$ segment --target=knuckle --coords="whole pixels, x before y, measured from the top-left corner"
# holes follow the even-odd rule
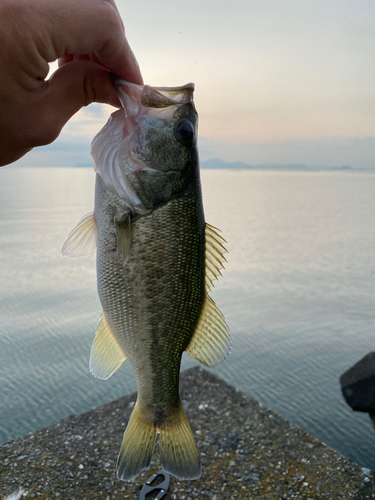
[[[84,77],[83,84],[83,106],[87,106],[92,103],[96,101],[96,94],[95,87],[92,76],[90,73],[86,73]]]
[[[105,1],[102,5],[103,12],[102,13],[103,30],[106,32],[107,36],[117,33],[120,31],[123,32],[122,22],[120,17],[118,13],[111,3]]]

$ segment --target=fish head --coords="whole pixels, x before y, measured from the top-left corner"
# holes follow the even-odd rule
[[[116,78],[114,83],[123,108],[112,114],[107,124],[94,139],[91,152],[94,159],[96,171],[102,178],[106,187],[119,197],[136,213],[143,214],[179,195],[185,190],[198,168],[197,139],[197,129],[198,117],[193,100],[194,84],[171,88],[135,85]]]

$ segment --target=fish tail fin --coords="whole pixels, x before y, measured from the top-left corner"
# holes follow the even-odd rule
[[[148,467],[155,447],[155,442],[157,434],[157,428],[154,422],[143,418],[138,403],[136,403],[125,431],[119,456],[117,462],[117,477],[124,481],[130,481],[137,477],[140,473]]]
[[[181,403],[179,401],[179,407],[173,415],[169,416],[164,424],[158,428],[160,435],[160,439],[159,443],[162,469],[167,472],[180,479],[186,480],[199,478],[201,474],[200,460],[195,441],[188,421]]]

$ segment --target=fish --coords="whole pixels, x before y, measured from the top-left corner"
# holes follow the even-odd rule
[[[133,480],[149,465],[158,436],[162,469],[180,479],[195,479],[201,477],[201,466],[196,444],[179,396],[179,379],[181,358],[184,351],[205,366],[212,367],[224,360],[230,351],[231,339],[228,324],[209,293],[224,267],[226,242],[219,230],[205,221],[200,178],[197,139],[198,116],[193,99],[194,83],[178,87],[155,87],[133,84],[115,77],[114,84],[123,108],[113,113],[104,127],[93,139],[91,151],[96,173],[94,212],[84,216],[69,236],[63,248],[63,254],[70,257],[91,255],[96,249],[97,287],[103,310],[90,353],[90,372],[99,379],[107,379],[129,358],[136,377],[137,399],[124,434],[117,463],[117,477],[125,482]]]

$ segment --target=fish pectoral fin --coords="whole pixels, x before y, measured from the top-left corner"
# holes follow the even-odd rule
[[[116,371],[127,358],[120,346],[106,319],[104,312],[103,312],[100,318],[99,324],[91,349],[89,365],[90,371],[95,377],[106,380]]]
[[[71,232],[62,248],[62,255],[69,257],[83,257],[91,255],[95,251],[97,239],[97,223],[93,212],[85,215]]]
[[[216,305],[212,298],[206,293],[205,299],[195,332],[186,350],[189,355],[207,367],[212,367],[223,361],[230,352],[231,342],[231,336],[223,315]]]
[[[221,271],[224,267],[224,262],[227,262],[223,254],[228,252],[223,244],[227,242],[219,233],[220,230],[207,223],[205,225],[205,263],[206,275],[205,277],[206,291],[210,291],[213,286],[213,281],[218,279],[221,275]]]
[[[117,477],[124,481],[130,481],[137,477],[140,473],[148,467],[154,450],[157,433],[157,429],[155,423],[142,417],[141,411],[137,402],[130,417],[127,427],[124,434],[119,456],[117,462]]]
[[[132,227],[131,219],[129,215],[125,221],[119,221],[115,220],[116,231],[117,239],[117,248],[118,252],[122,257],[122,264],[124,267],[129,257],[132,245],[133,232]]]

